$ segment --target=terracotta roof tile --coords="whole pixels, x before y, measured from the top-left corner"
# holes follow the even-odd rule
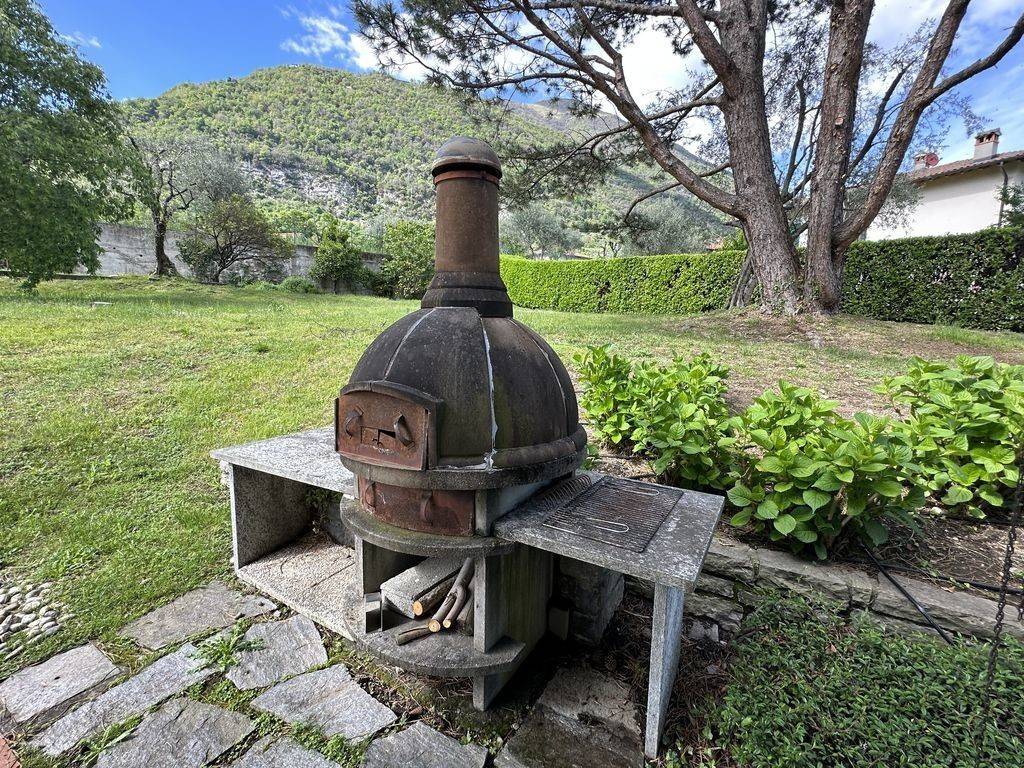
[[[1000,153],[988,158],[959,160],[926,168],[911,170],[906,177],[913,181],[923,181],[996,165],[1002,162],[1024,161],[1024,150]]]

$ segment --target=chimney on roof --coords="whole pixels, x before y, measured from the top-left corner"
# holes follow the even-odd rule
[[[920,153],[914,156],[914,161],[913,170],[920,170],[932,167],[938,164],[939,160],[939,156],[933,152],[926,152],[924,153]]]
[[[975,143],[974,160],[991,158],[998,153],[998,144],[1001,133],[1000,128],[996,128],[979,132],[975,137]]]

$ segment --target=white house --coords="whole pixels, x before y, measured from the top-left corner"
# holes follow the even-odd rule
[[[873,240],[973,232],[1002,223],[1002,207],[998,194],[1004,186],[1024,183],[1024,151],[998,152],[1000,129],[993,129],[976,134],[974,158],[940,164],[937,154],[929,153],[916,156],[913,168],[907,177],[914,182],[920,194],[919,202],[898,226],[886,226],[878,221],[867,230],[866,239]]]

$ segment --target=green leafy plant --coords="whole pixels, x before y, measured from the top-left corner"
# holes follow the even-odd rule
[[[286,278],[280,283],[279,287],[283,290],[295,293],[306,294],[318,293],[317,285],[307,278],[295,275]]]
[[[597,435],[613,445],[623,445],[651,459],[655,472],[666,482],[704,488],[720,488],[728,476],[729,459],[718,442],[727,429],[729,416],[724,397],[728,370],[703,354],[690,359],[679,358],[664,366],[650,361],[634,364],[614,353],[609,346],[590,348],[575,360],[586,388],[581,402]]]
[[[357,245],[361,233],[355,225],[331,219],[324,227],[309,275],[314,279],[341,283],[352,289],[370,282]]]
[[[920,467],[918,481],[924,491],[945,507],[976,517],[984,517],[983,503],[996,507],[1002,507],[1018,478],[1018,467],[1024,458],[1024,367],[997,363],[990,357],[962,357],[951,365],[914,358],[906,374],[886,378],[876,390],[889,398],[895,408],[906,412],[905,420],[894,423],[913,449],[914,463]]]
[[[377,290],[388,294],[395,298],[421,298],[434,274],[434,224],[426,222],[399,221],[386,225],[383,237],[383,248],[386,255],[381,267]]]
[[[885,320],[958,325],[963,327],[1024,331],[1024,230],[1016,227],[1001,227],[960,235],[855,242],[849,248],[843,269],[843,312]]]
[[[246,627],[242,624],[236,624],[231,631],[201,644],[197,650],[196,657],[200,659],[204,666],[212,666],[222,673],[226,672],[238,663],[238,653],[260,650],[264,647],[262,640],[245,640]]]
[[[964,642],[948,645],[901,636],[865,619],[849,621],[830,603],[765,598],[747,618],[735,644],[724,695],[705,699],[697,712],[714,734],[706,741],[724,750],[731,758],[725,765],[765,768],[819,768],[824,765],[863,768],[927,766],[1015,766],[1024,752],[1024,687],[1019,684],[1020,670],[1024,664],[1024,644],[1007,637],[994,673],[990,701],[985,705],[988,646]]]
[[[737,250],[706,253],[563,261],[540,261],[506,256],[501,259],[501,273],[514,303],[519,306],[575,312],[610,312],[628,314],[689,314],[724,308],[738,277],[745,253]]]
[[[877,545],[887,540],[886,517],[909,522],[924,498],[908,477],[917,471],[907,439],[891,428],[891,420],[858,413],[852,420],[841,417],[835,410],[836,402],[823,400],[809,389],[780,382],[778,392],[765,392],[734,422],[736,434],[720,442],[734,451],[734,484],[728,492],[729,501],[739,510],[730,521],[737,526],[749,525],[774,541],[786,541],[794,551],[810,549],[821,559],[842,536],[857,535]]]

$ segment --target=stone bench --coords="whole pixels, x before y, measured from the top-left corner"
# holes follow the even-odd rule
[[[344,539],[342,516],[352,521],[364,519],[354,498],[356,478],[342,466],[333,448],[333,428],[324,428],[213,451],[212,456],[225,464],[230,478],[234,565],[239,578],[331,629],[355,640],[347,595],[357,589],[355,560],[352,551],[335,543]],[[697,580],[724,502],[724,497],[660,487],[680,496],[640,553],[544,524],[550,510],[535,497],[498,519],[493,538],[652,582],[655,588],[645,742],[645,754],[656,757],[679,661],[685,597]],[[341,494],[346,516],[341,509],[330,510],[322,523],[327,535],[310,531],[316,522],[308,498],[311,489],[323,489]],[[384,639],[368,648],[393,663],[393,650]],[[508,648],[509,659],[488,662],[514,664],[516,648]],[[601,475],[587,473],[597,487]],[[480,663],[479,659],[467,657],[463,663]]]

